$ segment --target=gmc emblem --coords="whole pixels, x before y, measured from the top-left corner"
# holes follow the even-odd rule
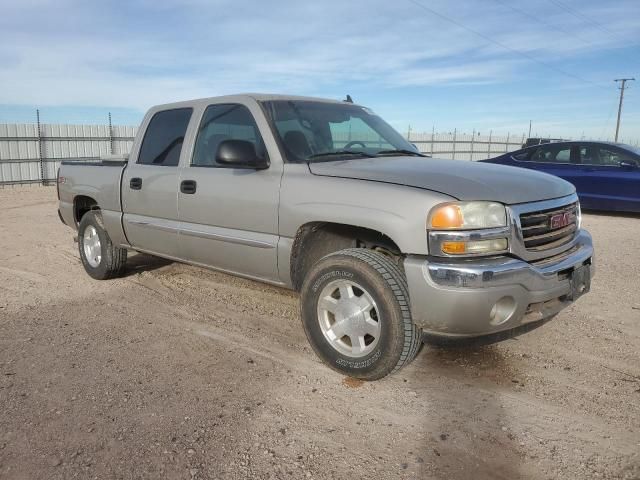
[[[564,213],[557,214],[550,217],[550,229],[556,229],[561,228],[567,226],[572,223],[572,217],[573,217],[570,213],[566,212]]]

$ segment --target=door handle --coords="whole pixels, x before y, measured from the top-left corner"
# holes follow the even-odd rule
[[[142,187],[142,178],[136,177],[130,179],[130,189],[136,190],[140,190]]]
[[[192,180],[183,180],[180,185],[180,189],[181,193],[188,194],[195,194],[196,192],[196,188],[197,184],[196,181]]]

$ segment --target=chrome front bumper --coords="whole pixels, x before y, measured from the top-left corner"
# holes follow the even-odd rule
[[[517,328],[532,322],[548,319],[573,302],[572,275],[578,268],[588,265],[591,278],[595,273],[592,240],[588,232],[581,230],[570,253],[551,262],[533,264],[514,258],[504,256],[484,259],[458,260],[419,256],[408,256],[404,263],[409,289],[412,315],[415,323],[430,335],[450,337],[478,337]]]

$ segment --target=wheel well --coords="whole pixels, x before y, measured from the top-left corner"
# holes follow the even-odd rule
[[[91,210],[100,209],[95,199],[87,196],[79,195],[74,198],[74,205],[73,209],[74,213],[74,218],[77,224],[79,224],[84,214]]]
[[[391,238],[378,231],[366,228],[343,224],[323,222],[311,222],[300,227],[297,232],[293,243],[290,264],[290,274],[294,289],[299,290],[310,267],[323,257],[331,253],[348,248],[365,248],[379,251],[394,258],[402,268],[402,254],[400,249]]]

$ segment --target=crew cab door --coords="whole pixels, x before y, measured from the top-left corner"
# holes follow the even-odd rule
[[[178,221],[177,193],[179,186],[179,164],[184,142],[192,112],[192,108],[178,108],[152,113],[140,145],[135,145],[129,163],[124,171],[122,181],[122,197],[123,223],[126,236],[130,244],[139,249],[171,257],[178,257]]]
[[[277,281],[278,205],[282,166],[274,140],[259,105],[255,102],[223,103],[203,105],[192,152],[181,170],[180,187],[177,193],[180,224],[179,244],[181,257],[186,260],[253,277]],[[224,140],[242,140],[251,142],[259,156],[269,157],[265,141],[270,144],[274,159],[267,169],[238,168],[216,162],[217,149]]]

